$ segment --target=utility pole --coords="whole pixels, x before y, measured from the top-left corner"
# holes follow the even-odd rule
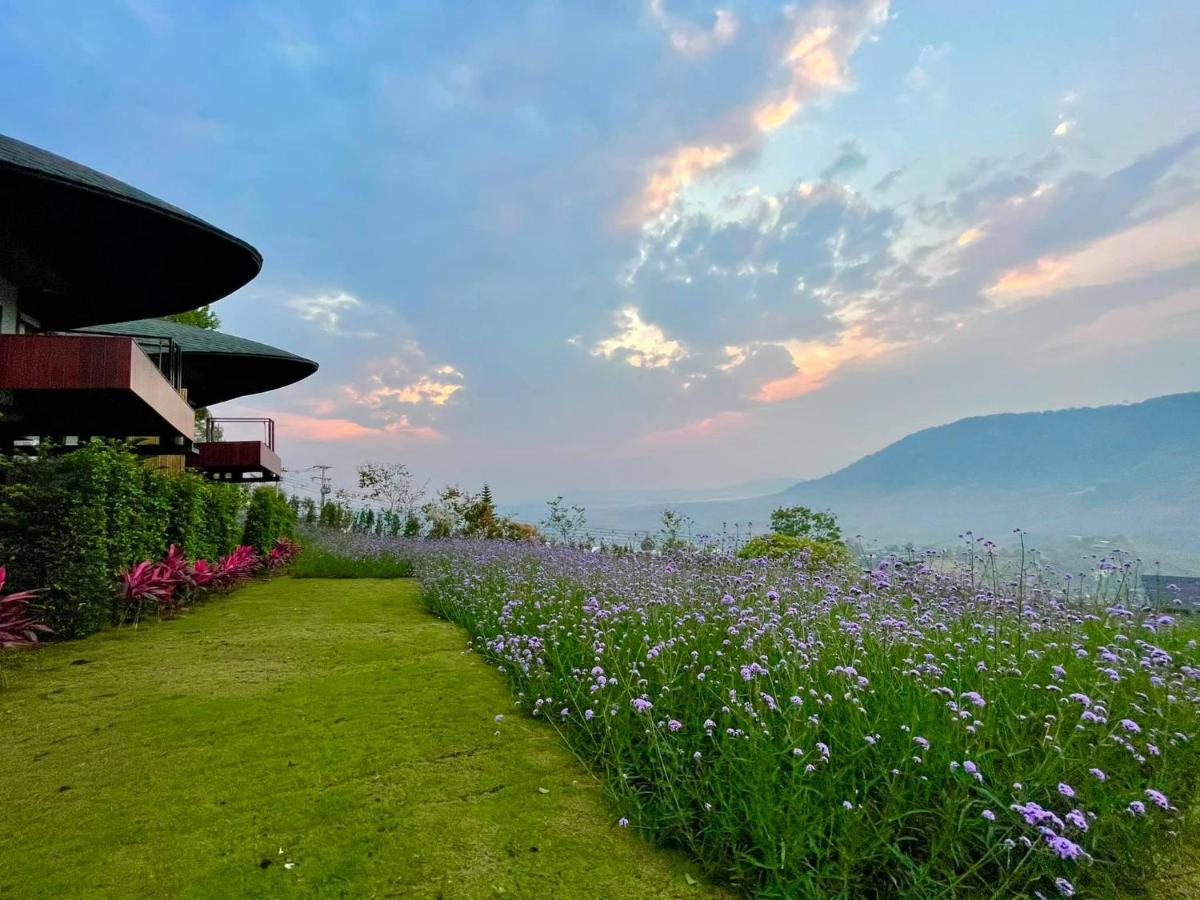
[[[312,468],[319,470],[321,474],[312,476],[312,480],[320,482],[320,499],[319,512],[323,510],[326,504],[328,496],[331,492],[331,477],[326,473],[333,467],[329,465],[314,465]]]

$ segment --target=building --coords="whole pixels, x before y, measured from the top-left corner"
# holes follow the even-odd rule
[[[206,440],[196,440],[196,410],[207,405],[281,387],[315,373],[317,363],[260,343],[154,318],[193,309],[219,300],[251,281],[261,269],[262,256],[250,245],[188,213],[106,175],[14,139],[0,136],[0,343],[0,453],[48,441],[67,448],[93,437],[121,438],[146,455],[179,456],[189,468],[226,481],[277,481],[283,467],[274,450],[274,424],[264,419],[262,441],[221,442],[221,428],[210,428]]]
[[[1193,612],[1200,611],[1200,577],[1190,576],[1155,575],[1143,574],[1141,580],[1147,604],[1158,609],[1175,609]]]

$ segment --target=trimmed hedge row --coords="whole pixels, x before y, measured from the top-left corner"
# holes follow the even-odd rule
[[[113,622],[115,606],[114,578],[119,571],[145,559],[162,559],[173,543],[188,557],[214,559],[233,550],[241,541],[246,492],[237,486],[212,483],[193,473],[162,473],[145,466],[138,457],[119,444],[94,442],[70,452],[23,457],[0,458],[0,560],[8,564],[9,582],[14,589],[49,588],[40,600],[45,620],[59,638],[81,637]]]

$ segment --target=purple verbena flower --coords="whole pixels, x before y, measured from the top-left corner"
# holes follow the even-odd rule
[[[1157,806],[1163,809],[1169,809],[1170,805],[1167,797],[1159,791],[1154,789],[1147,789],[1144,795]]]

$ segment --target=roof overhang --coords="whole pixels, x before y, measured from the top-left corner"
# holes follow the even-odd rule
[[[252,280],[261,269],[262,257],[252,246],[188,213],[106,175],[14,139],[0,136],[0,275],[18,286],[22,311],[36,317],[45,328],[64,329],[186,311],[220,299]]]
[[[189,402],[199,408],[245,396],[278,389],[301,380],[316,372],[319,366],[316,362],[263,343],[220,332],[158,319],[150,319],[94,327],[83,331],[112,333],[145,339],[170,337],[182,353],[182,385],[186,389]]]

